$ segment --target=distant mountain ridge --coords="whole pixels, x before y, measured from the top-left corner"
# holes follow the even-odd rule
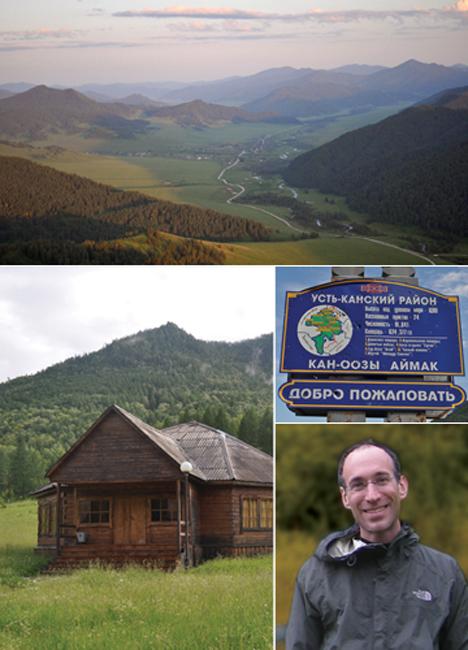
[[[468,84],[468,70],[451,68],[434,64],[425,64],[410,59],[397,67],[381,69],[367,75],[359,75],[333,70],[311,71],[293,82],[283,86],[255,101],[246,103],[243,108],[252,111],[271,111],[284,115],[306,116],[311,114],[332,112],[344,109],[367,110],[371,107],[389,105],[403,101],[414,102],[446,89]]]
[[[151,101],[161,102],[174,106],[199,101],[209,104],[236,107],[248,112],[273,113],[288,117],[304,117],[309,115],[347,110],[362,112],[374,107],[396,104],[400,102],[416,102],[447,89],[468,85],[468,67],[461,65],[449,67],[433,63],[424,63],[411,59],[391,68],[375,65],[363,65],[351,64],[328,70],[321,69],[284,67],[268,69],[251,75],[230,77],[212,81],[187,84],[176,82],[160,82],[105,84],[84,84],[74,91],[83,98],[87,92],[100,107],[81,104],[83,115],[94,124],[100,120],[112,124],[111,118],[130,121],[142,116],[131,112],[131,107],[148,105]],[[54,116],[58,128],[76,126],[76,111],[70,114],[70,102],[65,102],[58,112],[63,114]],[[31,102],[19,111],[20,125],[31,120]],[[8,129],[12,131],[14,118],[2,115],[5,110],[4,99],[0,101],[0,122],[9,119]],[[7,84],[0,87],[12,92],[25,88],[29,84]],[[141,97],[138,102],[129,98],[133,95]],[[78,105],[75,95],[75,110]],[[40,128],[40,122],[34,126]]]

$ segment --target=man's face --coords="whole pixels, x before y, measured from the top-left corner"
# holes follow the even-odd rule
[[[343,505],[351,511],[357,524],[359,525],[361,537],[371,542],[388,543],[396,536],[400,529],[399,513],[401,500],[407,496],[408,488],[407,479],[402,475],[398,481],[394,474],[394,467],[392,459],[384,450],[374,446],[364,446],[355,450],[348,455],[343,466],[343,477],[346,488],[340,488]]]

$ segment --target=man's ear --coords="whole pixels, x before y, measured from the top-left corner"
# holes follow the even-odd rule
[[[346,509],[351,509],[345,488],[344,488],[340,486],[340,492],[343,505]]]
[[[401,500],[405,499],[407,496],[409,488],[408,480],[406,476],[402,475],[401,474],[399,481],[399,495]]]

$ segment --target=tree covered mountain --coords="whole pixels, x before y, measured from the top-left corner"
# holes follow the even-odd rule
[[[463,236],[468,234],[468,189],[466,181],[468,170],[468,111],[466,107],[468,88],[464,87],[439,95],[433,99],[405,110],[378,123],[347,133],[333,141],[295,158],[283,174],[288,183],[303,187],[314,187],[322,191],[344,195],[351,207],[369,214],[375,220],[416,225],[430,232],[437,232],[439,236]]]
[[[129,250],[119,255],[118,246],[107,244],[114,250],[110,258],[102,251],[103,243],[146,232],[150,243],[157,238],[157,232],[170,233],[189,238],[215,241],[268,240],[272,231],[258,222],[223,214],[207,209],[155,199],[136,192],[121,191],[73,174],[68,174],[21,158],[0,156],[2,178],[0,192],[0,262],[7,263],[131,263],[144,263],[168,263],[164,241],[159,237],[154,261]],[[199,242],[190,247],[198,249],[195,256],[187,249],[174,256],[174,263],[194,263],[202,252],[200,263],[222,263],[214,248],[211,252]],[[42,261],[30,244],[40,245],[44,249],[50,249],[50,254]],[[101,249],[94,244],[102,242]]]
[[[237,343],[199,341],[171,322],[163,326],[117,340],[98,351],[64,361],[34,375],[22,377],[0,384],[0,494],[20,496],[11,469],[14,462],[18,466],[17,455],[22,455],[28,478],[27,489],[33,489],[41,482],[44,472],[93,422],[110,404],[116,403],[158,428],[162,428],[181,421],[197,420],[229,432],[269,452],[272,448],[272,335],[267,335]]]

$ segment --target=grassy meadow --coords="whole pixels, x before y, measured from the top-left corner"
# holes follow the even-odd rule
[[[40,575],[39,570],[43,561],[33,555],[36,526],[36,506],[32,501],[9,504],[0,509],[0,649],[5,650],[140,650],[159,648],[174,650],[266,650],[272,648],[272,557],[237,559],[217,559],[187,571],[179,569],[171,573],[134,567],[116,570],[96,566],[62,575]]]
[[[322,236],[319,238],[293,241],[223,244],[222,249],[226,255],[226,264],[340,264],[361,264],[364,258],[368,264],[411,264],[420,264],[427,263],[415,253],[402,251],[377,242],[373,242],[360,237],[350,237]]]

